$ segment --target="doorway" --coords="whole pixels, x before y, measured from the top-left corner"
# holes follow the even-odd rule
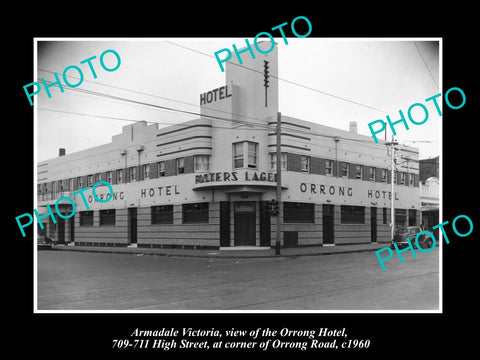
[[[323,204],[323,240],[323,244],[326,245],[334,245],[334,205],[327,204]]]
[[[58,221],[58,233],[57,244],[65,245],[65,219],[63,218],[59,218]]]
[[[377,208],[375,207],[371,207],[371,241],[372,243],[376,243],[377,241]]]
[[[128,208],[128,224],[129,240],[130,244],[137,244],[137,208]]]
[[[74,243],[75,239],[75,216],[72,216],[69,221],[70,221],[69,225],[70,231],[70,237],[69,241],[70,243]]]
[[[255,202],[234,202],[234,246],[256,246],[256,239]]]

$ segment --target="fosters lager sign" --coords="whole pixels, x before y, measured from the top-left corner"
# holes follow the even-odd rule
[[[241,172],[237,172],[217,172],[213,173],[201,174],[195,176],[195,184],[213,182],[226,182],[245,181],[249,181],[276,182],[276,174],[269,172],[247,172],[249,171]]]

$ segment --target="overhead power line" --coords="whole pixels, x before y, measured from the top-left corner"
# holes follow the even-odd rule
[[[273,130],[274,128],[267,125],[260,124],[236,119],[230,119],[212,115],[202,114],[190,111],[159,105],[131,99],[127,98],[103,93],[79,88],[66,88],[69,90],[87,94],[94,95],[111,99],[115,100],[124,101],[145,106],[150,107],[156,108],[164,110],[174,111],[182,113],[196,116],[200,116],[213,119],[231,122],[239,124],[239,125],[256,126]],[[49,84],[51,84],[54,82],[49,81],[45,81]]]
[[[333,94],[304,85],[293,81],[278,77],[279,76],[270,75],[271,77],[287,83],[291,84],[328,96],[333,97],[337,99],[349,102],[359,106],[365,107],[373,110],[388,114],[390,114],[390,112],[371,106],[340,96]],[[169,41],[165,41],[165,42],[178,47],[212,58],[216,58],[214,56],[182,45]],[[263,71],[256,70],[236,63],[228,62],[228,63],[251,71],[256,72],[263,75]]]
[[[136,90],[134,90],[123,87],[112,85],[90,80],[84,79],[83,81],[92,83],[92,84],[104,86],[126,91],[142,95],[144,95],[164,100],[178,103],[199,108],[200,108],[200,105],[174,99],[157,95]],[[207,107],[203,107],[207,110],[213,110],[220,113],[225,113],[231,115],[253,120],[262,121],[257,118],[244,115],[229,113],[231,112],[223,111],[218,109],[214,109]],[[49,70],[38,68],[38,70],[50,73],[55,73],[57,72]],[[71,78],[78,80],[81,78],[69,75],[67,76]]]
[[[111,116],[99,115],[75,112],[44,108],[39,107],[38,110],[54,112],[82,116],[107,119],[122,121],[138,122],[142,122],[154,124],[173,126],[188,127],[192,124],[178,123],[174,123],[160,122],[148,120],[143,120],[127,118],[123,118]],[[223,129],[231,129],[231,127],[224,127],[212,125],[212,128]],[[252,129],[245,129],[248,130],[254,130]]]
[[[213,119],[236,123],[239,125],[250,126],[269,131],[275,131],[276,127],[267,124],[255,123],[220,117],[221,116],[205,115],[190,111],[148,103],[118,96],[111,95],[99,92],[77,88],[65,88],[71,91],[78,92],[98,96],[120,101],[124,101],[144,106],[156,108],[164,110],[182,113],[202,117],[212,118]],[[316,136],[332,139],[337,138],[341,140],[345,140],[367,144],[373,147],[375,147],[371,140],[358,139],[335,135],[329,135],[305,129],[306,130],[294,128],[285,123],[284,130],[293,133],[305,135]],[[175,124],[167,123],[170,125],[177,125]],[[52,82],[47,81],[50,85]],[[259,122],[263,120],[258,119]],[[245,131],[245,128],[241,129]]]
[[[437,89],[439,88],[439,87],[429,67],[426,62],[426,61],[419,48],[416,41],[413,42],[425,66],[432,79],[435,84]]]

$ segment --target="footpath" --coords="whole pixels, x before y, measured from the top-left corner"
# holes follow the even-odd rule
[[[223,248],[218,250],[214,249],[205,250],[201,249],[178,249],[158,248],[116,247],[86,246],[54,245],[51,250],[60,251],[71,251],[97,253],[130,254],[139,256],[148,255],[152,255],[174,257],[216,258],[246,258],[297,257],[327,255],[346,253],[365,252],[372,252],[389,246],[389,243],[370,243],[366,244],[339,245],[331,246],[312,246],[281,248],[280,255],[275,255],[275,248],[234,247],[226,249]]]

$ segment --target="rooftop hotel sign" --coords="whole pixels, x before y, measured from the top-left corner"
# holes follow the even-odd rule
[[[232,96],[232,94],[227,85],[226,85],[201,94],[200,95],[200,105],[204,105],[215,101],[224,99]]]

